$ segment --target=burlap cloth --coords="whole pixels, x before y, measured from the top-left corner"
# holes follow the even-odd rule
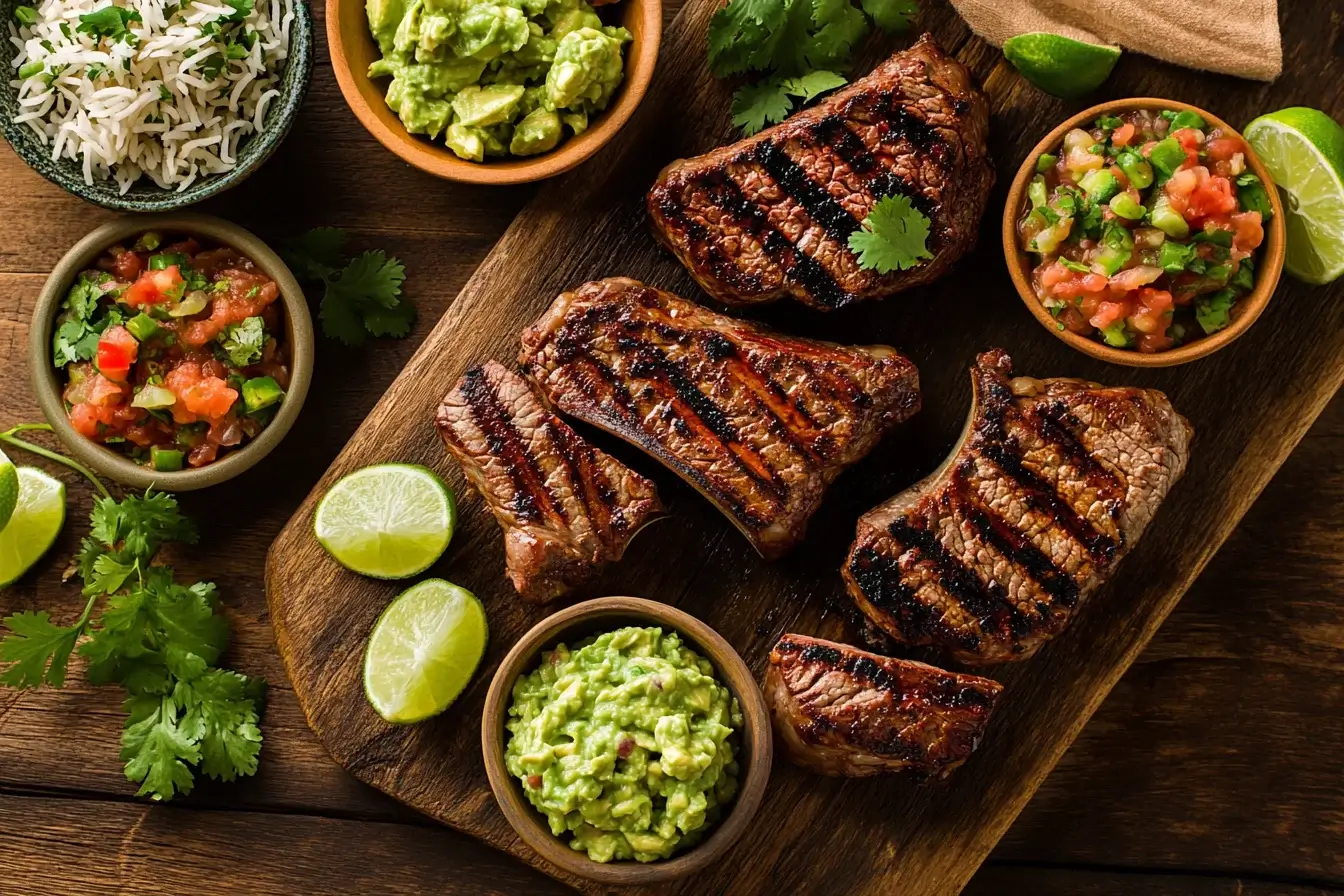
[[[1278,77],[1282,69],[1282,54],[1276,0],[951,0],[954,6],[977,34],[999,47],[1009,37],[1032,32],[1055,33],[1093,43],[1111,44],[1191,68],[1204,69],[1268,82]]]

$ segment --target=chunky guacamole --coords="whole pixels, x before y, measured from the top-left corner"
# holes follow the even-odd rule
[[[410,133],[442,138],[458,157],[481,162],[488,156],[525,156],[550,151],[568,133],[581,134],[593,116],[605,109],[624,76],[623,47],[632,37],[624,28],[605,25],[586,0],[365,0],[372,33],[384,57],[370,65],[370,77],[391,77],[385,100]]]
[[[530,802],[547,816],[552,832],[595,861],[632,860],[646,862],[669,857],[677,850],[694,844],[716,823],[724,805],[734,797],[738,787],[734,732],[743,724],[739,706],[726,687],[717,681],[711,663],[683,645],[679,635],[656,628],[626,627],[580,643],[572,651],[562,644],[544,655],[538,669],[515,683],[507,727],[511,735],[506,751],[506,768],[519,779]]]

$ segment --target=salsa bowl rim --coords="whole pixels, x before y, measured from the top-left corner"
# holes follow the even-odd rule
[[[1266,239],[1257,266],[1255,287],[1244,299],[1241,314],[1225,329],[1163,352],[1145,354],[1132,349],[1119,349],[1058,327],[1057,321],[1046,310],[1032,287],[1030,275],[1033,266],[1030,257],[1019,245],[1016,224],[1039,156],[1058,147],[1068,131],[1105,114],[1151,108],[1194,111],[1215,126],[1240,137],[1241,132],[1216,115],[1200,107],[1180,101],[1153,97],[1131,97],[1101,103],[1083,110],[1061,122],[1032,148],[1014,176],[1003,212],[1002,239],[1005,257],[1015,288],[1030,312],[1050,333],[1073,348],[1095,358],[1122,366],[1153,368],[1181,365],[1211,355],[1245,334],[1267,306],[1281,278],[1286,245],[1284,210],[1274,180],[1248,143],[1245,150],[1248,167],[1264,182],[1274,215],[1265,227]]]
[[[695,874],[719,859],[745,832],[761,804],[767,786],[773,757],[772,722],[762,692],[746,663],[726,639],[702,621],[670,605],[642,598],[620,596],[598,598],[578,603],[543,618],[515,643],[494,673],[482,713],[482,751],[490,787],[505,818],[523,840],[550,863],[575,876],[610,884],[636,885],[676,879]],[[739,792],[716,827],[697,845],[668,859],[647,863],[631,861],[599,863],[574,850],[551,833],[543,816],[532,807],[505,766],[506,722],[515,681],[534,666],[540,654],[574,633],[584,636],[603,629],[604,619],[614,628],[627,624],[655,625],[681,634],[695,650],[712,663],[720,679],[738,701],[743,716],[738,761],[741,772]]]
[[[127,487],[177,492],[197,490],[229,481],[255,465],[275,448],[292,427],[308,394],[313,369],[314,333],[307,302],[296,278],[276,253],[250,231],[218,217],[188,212],[123,216],[99,226],[75,244],[54,267],[37,299],[29,336],[29,362],[33,389],[43,414],[64,446],[79,462]],[[51,343],[56,319],[72,281],[109,247],[130,236],[152,230],[174,231],[204,237],[242,252],[279,285],[291,351],[291,382],[277,414],[257,437],[205,467],[172,472],[152,471],[124,456],[79,434],[69,422],[62,396],[62,379],[51,358]]]

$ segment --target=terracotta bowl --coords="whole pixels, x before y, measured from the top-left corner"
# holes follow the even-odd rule
[[[1042,153],[1055,151],[1069,130],[1089,124],[1099,116],[1148,108],[1196,111],[1209,123],[1230,133],[1239,133],[1220,118],[1201,108],[1173,100],[1154,98],[1129,98],[1104,103],[1085,110],[1060,124],[1032,149],[1013,180],[1003,215],[1002,240],[1010,274],[1021,298],[1031,312],[1048,331],[1074,348],[1093,357],[1119,365],[1138,367],[1162,367],[1179,365],[1205,357],[1228,345],[1245,333],[1264,310],[1275,291],[1282,272],[1286,243],[1284,213],[1279,194],[1268,171],[1248,146],[1246,160],[1250,169],[1265,185],[1274,213],[1266,228],[1266,237],[1257,262],[1255,290],[1241,300],[1241,313],[1227,328],[1164,352],[1148,354],[1108,346],[1098,341],[1061,329],[1033,291],[1030,278],[1033,263],[1018,243],[1016,225],[1025,204],[1028,186],[1035,173],[1036,160]]]
[[[44,416],[71,455],[98,473],[132,488],[171,491],[197,490],[230,480],[259,462],[282,440],[294,423],[306,398],[313,368],[314,332],[306,300],[297,280],[275,252],[249,231],[222,219],[205,215],[180,212],[122,217],[99,227],[77,243],[58,263],[39,294],[30,331],[29,360],[33,388]],[[279,285],[291,355],[291,382],[278,412],[267,427],[254,439],[205,467],[174,472],[158,472],[139,465],[130,459],[79,434],[71,427],[62,397],[63,382],[51,359],[54,324],[72,282],[107,248],[151,230],[192,235],[239,250]]]
[[[497,185],[534,182],[560,174],[582,163],[606,144],[629,119],[643,97],[654,72],[661,37],[662,21],[662,0],[619,0],[620,22],[633,36],[625,50],[625,77],[607,108],[593,119],[591,127],[580,135],[567,137],[551,152],[520,158],[509,157],[477,163],[459,158],[440,140],[431,142],[423,136],[410,135],[385,101],[387,78],[369,79],[367,69],[380,55],[370,32],[364,3],[354,0],[326,0],[326,26],[333,68],[345,100],[365,128],[381,143],[412,166],[451,181]],[[600,7],[600,14],[614,8]]]
[[[765,701],[747,665],[726,641],[703,622],[667,604],[631,597],[606,597],[579,603],[546,618],[525,634],[504,659],[492,681],[483,711],[482,746],[489,782],[503,814],[521,838],[549,862],[574,875],[612,885],[640,885],[679,878],[699,872],[718,860],[745,831],[759,807],[767,784],[772,758],[771,722]],[[725,816],[707,838],[684,853],[656,862],[595,862],[552,835],[543,815],[536,811],[525,798],[520,783],[508,773],[504,760],[508,709],[515,680],[535,667],[542,652],[561,642],[571,645],[580,639],[627,625],[654,625],[680,633],[690,646],[713,664],[720,679],[738,700],[745,721],[739,739],[740,790]]]

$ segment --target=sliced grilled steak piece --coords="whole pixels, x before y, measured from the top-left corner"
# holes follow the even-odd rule
[[[988,101],[962,63],[946,57],[927,34],[912,47],[891,57],[868,75],[819,104],[745,140],[665,167],[646,198],[655,233],[711,296],[730,304],[759,304],[790,296],[811,307],[829,311],[863,299],[879,298],[938,279],[973,243],[995,175],[987,156]],[[861,268],[847,242],[880,197],[902,194],[931,221],[928,249],[935,256],[910,270],[882,275]]]
[[[506,572],[521,596],[530,601],[545,602],[560,596],[591,579],[602,564],[619,560],[638,529],[665,514],[653,484],[594,447],[543,406],[525,379],[495,361],[468,370],[440,406],[434,421],[449,453],[459,462],[467,479],[480,492],[505,532]]]
[[[622,277],[589,283],[559,296],[547,312],[523,334],[520,360],[551,403],[561,411],[609,431],[652,454],[716,504],[768,559],[780,556],[800,541],[828,486],[844,468],[862,458],[890,428],[912,415],[920,406],[917,371],[909,361],[886,346],[850,347],[792,337],[709,311],[689,301]]]
[[[907,770],[943,778],[967,760],[978,744],[1002,688],[997,682],[977,676],[953,673],[919,662],[880,656],[851,646],[795,634],[785,634],[771,651],[764,687],[777,734],[793,762],[824,775],[858,777]]]
[[[935,645],[970,665],[1022,660],[1064,629],[1080,605],[1138,540],[1187,464],[1192,428],[1161,392],[1134,388],[1108,388],[1074,379],[1011,378],[1011,360],[997,349],[981,355],[972,371],[973,405],[960,445],[936,473],[863,516],[843,573],[850,593],[866,615],[898,641],[911,645]]]

